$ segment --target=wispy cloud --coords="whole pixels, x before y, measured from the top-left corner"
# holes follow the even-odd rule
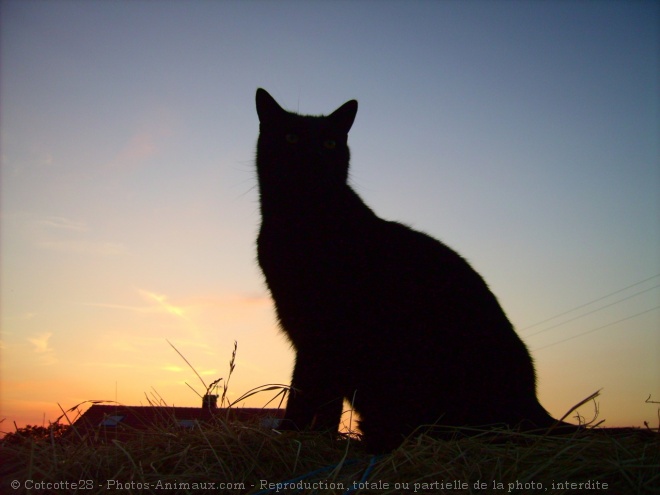
[[[120,151],[116,159],[116,163],[121,164],[131,164],[148,159],[155,155],[157,151],[154,134],[147,132],[141,132],[134,135],[124,149]]]
[[[33,346],[33,350],[39,357],[41,361],[41,364],[46,365],[54,364],[58,362],[57,358],[55,356],[55,351],[50,345],[50,339],[53,335],[52,332],[45,332],[39,334],[34,337],[28,337],[27,339]]]
[[[152,352],[156,349],[167,350],[167,345],[162,335],[156,335],[150,334],[146,331],[137,332],[129,330],[118,330],[120,331],[105,332],[97,337],[97,349],[102,351],[105,354],[113,356],[113,362],[124,363],[132,363],[131,366],[135,365],[136,361],[133,356],[136,354],[143,354],[146,352]],[[118,356],[122,356],[119,360]]]
[[[163,370],[177,373],[185,371],[185,370],[183,367],[174,365],[170,365],[162,367]]]
[[[53,350],[49,346],[49,340],[52,335],[52,332],[47,332],[38,335],[38,336],[32,338],[28,338],[28,340],[34,347],[34,351],[40,354],[49,352]]]
[[[186,305],[205,307],[247,307],[266,306],[272,304],[271,297],[267,294],[256,294],[252,295],[248,294],[228,294],[230,295],[216,296],[198,296],[186,301]]]
[[[35,217],[30,214],[24,222],[31,227],[34,245],[40,249],[70,253],[103,256],[117,256],[127,254],[128,250],[124,244],[105,240],[91,239],[90,229],[84,221],[62,216],[55,216]]]
[[[137,289],[138,294],[149,304],[145,305],[127,305],[107,303],[89,303],[88,305],[107,308],[124,310],[142,313],[168,313],[181,318],[186,318],[186,307],[180,305],[176,305],[168,301],[168,296],[143,289]]]
[[[38,220],[38,223],[43,226],[55,229],[60,229],[83,232],[87,230],[86,225],[84,222],[64,217],[54,216],[50,216]]]
[[[136,368],[137,366],[133,364],[128,363],[110,362],[99,362],[93,361],[95,362],[84,362],[78,363],[82,366],[102,367],[109,368],[116,368],[120,369],[125,368]]]
[[[152,158],[160,153],[167,139],[174,135],[175,120],[171,110],[161,107],[147,109],[143,117],[143,123],[135,130],[123,147],[119,149],[118,153],[109,165],[114,168],[127,168],[129,169],[140,166],[146,163]]]
[[[133,312],[140,313],[153,313],[160,312],[160,308],[153,306],[143,306],[122,304],[102,303],[83,303],[84,305],[102,308],[114,309]]]
[[[37,246],[42,249],[80,254],[85,254],[105,256],[116,256],[128,254],[128,250],[124,245],[120,243],[101,241],[77,240],[45,240],[37,243]]]
[[[155,302],[157,307],[166,312],[182,318],[186,318],[184,308],[180,306],[177,306],[169,302],[167,296],[140,289],[138,291],[142,297],[148,301],[152,301]]]

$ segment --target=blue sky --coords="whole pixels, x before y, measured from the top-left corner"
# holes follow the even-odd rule
[[[536,359],[541,402],[556,416],[601,387],[600,414],[611,425],[657,421],[656,410],[643,400],[660,397],[660,212],[658,3],[652,2],[201,2],[3,2],[1,11],[2,279],[2,386],[0,417],[33,423],[59,416],[58,402],[65,408],[88,399],[116,399],[133,405],[156,393],[175,405],[197,405],[199,400],[183,382],[202,387],[165,340],[173,342],[208,382],[225,375],[234,340],[238,341],[238,362],[230,389],[235,396],[263,383],[288,383],[293,356],[280,333],[255,258],[254,242],[259,222],[254,156],[258,125],[253,96],[257,87],[264,87],[286,108],[312,114],[328,113],[351,98],[361,105],[349,138],[352,154],[351,183],[375,212],[431,234],[459,251],[484,276]],[[610,294],[601,300],[539,325],[535,324]]]

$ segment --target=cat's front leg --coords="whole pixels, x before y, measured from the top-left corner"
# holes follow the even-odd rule
[[[293,374],[290,393],[284,418],[281,429],[292,430],[300,430],[311,429],[317,431],[327,431],[336,432],[341,418],[343,403],[343,397],[337,389],[336,384],[332,378],[333,372],[329,362],[324,363],[322,359],[317,359],[319,355],[311,356],[298,352]]]

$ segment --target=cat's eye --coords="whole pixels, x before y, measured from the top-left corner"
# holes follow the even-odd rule
[[[299,141],[299,137],[298,135],[293,133],[288,133],[290,134],[286,134],[285,138],[287,142],[291,144],[295,144]]]
[[[335,149],[337,144],[335,140],[329,139],[328,139],[323,142],[323,146],[327,149]]]

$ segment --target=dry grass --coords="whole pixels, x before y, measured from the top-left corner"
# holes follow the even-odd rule
[[[359,440],[347,437],[335,439],[319,434],[286,432],[280,433],[259,427],[257,423],[228,423],[219,419],[216,423],[202,424],[191,430],[157,427],[150,431],[137,431],[131,440],[100,443],[92,438],[72,435],[5,439],[0,446],[0,493],[67,493],[75,490],[73,483],[86,483],[84,493],[106,494],[113,490],[125,493],[323,493],[331,494],[358,493],[533,493],[544,491],[551,493],[591,493],[626,494],[660,492],[660,438],[656,431],[644,430],[615,432],[590,430],[569,436],[543,436],[504,431],[473,431],[466,437],[457,430],[455,440],[438,440],[428,431],[411,438],[391,454],[374,457],[362,450]],[[20,488],[12,491],[10,482],[19,481]],[[30,485],[28,480],[51,485]],[[51,488],[29,492],[26,488]]]
[[[64,431],[79,412],[77,405],[64,413],[50,428],[34,429],[23,435],[9,435],[0,442],[0,493],[162,494],[166,493],[187,494],[220,493],[251,494],[282,493],[322,494],[369,493],[387,494],[404,493],[508,493],[529,494],[538,493],[567,494],[582,493],[633,494],[660,493],[660,436],[657,429],[633,430],[611,430],[589,429],[570,435],[536,435],[505,430],[444,429],[440,440],[436,429],[422,428],[389,455],[373,456],[364,451],[357,435],[346,434],[339,438],[313,433],[279,432],[261,427],[257,421],[250,423],[229,422],[219,417],[211,423],[199,423],[193,428],[157,425],[146,431],[136,431],[126,440],[111,439],[102,441],[90,434],[83,436]],[[264,386],[244,394],[243,398],[264,391],[277,391],[278,386]],[[224,384],[221,405],[225,400],[227,382],[234,368],[235,348],[228,377]],[[596,397],[597,393],[575,406],[569,413]],[[220,380],[205,386],[207,394]]]

